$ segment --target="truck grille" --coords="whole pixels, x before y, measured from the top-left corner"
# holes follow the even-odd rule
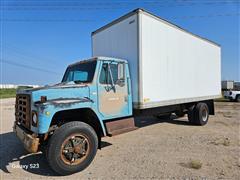
[[[18,94],[16,97],[15,111],[15,115],[16,121],[17,122],[21,123],[24,127],[29,128],[30,128],[31,117],[30,112],[30,95],[24,95]]]

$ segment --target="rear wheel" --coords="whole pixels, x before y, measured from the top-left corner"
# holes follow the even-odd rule
[[[195,105],[191,106],[188,110],[188,119],[191,124],[194,124],[195,116],[194,114],[195,110]]]
[[[80,171],[86,168],[92,161],[96,154],[97,149],[98,145],[98,139],[96,134],[92,127],[85,123],[81,122],[73,121],[75,122],[70,122],[63,125],[58,129],[54,133],[51,138],[47,150],[47,159],[51,168],[57,173],[61,175],[67,175],[75,173]]]
[[[191,123],[197,125],[203,125],[207,124],[209,116],[209,111],[208,107],[206,103],[199,103],[195,106],[193,106],[189,109],[188,114],[188,118],[190,122]]]

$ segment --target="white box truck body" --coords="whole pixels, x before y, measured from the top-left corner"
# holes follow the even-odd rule
[[[134,108],[139,109],[151,108],[170,105],[206,100],[220,97],[221,91],[221,50],[220,46],[208,40],[193,34],[171,23],[141,9],[138,9],[130,13],[97,30],[92,33],[92,56],[105,56],[126,59],[129,63],[132,85],[133,100]]]
[[[222,81],[222,90],[230,90],[234,89],[234,81],[230,80],[224,80],[226,81]]]

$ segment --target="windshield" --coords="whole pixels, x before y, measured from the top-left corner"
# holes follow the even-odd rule
[[[94,75],[96,65],[96,61],[90,61],[88,62],[80,63],[73,66],[68,67],[63,78],[62,82],[67,82],[74,81],[75,83],[88,82],[92,82]]]

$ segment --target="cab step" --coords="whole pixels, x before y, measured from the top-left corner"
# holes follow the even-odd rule
[[[139,128],[135,126],[134,118],[132,117],[129,118],[119,119],[113,121],[109,121],[105,123],[107,131],[107,134],[108,136],[112,136],[124,133],[138,129]]]

